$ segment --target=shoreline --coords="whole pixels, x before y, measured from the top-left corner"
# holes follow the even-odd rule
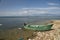
[[[52,29],[54,29],[55,30],[45,31],[45,32],[40,32],[40,31],[32,31],[32,30],[21,29],[21,28],[18,29],[18,28],[15,28],[15,29],[9,29],[9,30],[0,30],[0,39],[6,39],[6,40],[10,40],[11,39],[11,40],[16,40],[19,39],[22,36],[24,38],[24,40],[28,40],[31,39],[31,40],[42,40],[43,39],[44,40],[45,39],[45,40],[49,40],[50,39],[50,40],[58,40],[60,38],[60,36],[57,36],[60,35],[60,31],[59,30],[60,30],[60,20],[52,20],[46,23],[48,23],[50,22],[53,21],[53,24],[54,24],[53,26]],[[22,32],[22,35],[21,35],[21,32]],[[22,30],[22,31],[21,30]],[[20,31],[21,31],[21,32]]]

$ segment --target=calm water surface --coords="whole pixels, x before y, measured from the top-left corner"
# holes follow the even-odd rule
[[[33,17],[35,18],[31,17],[30,18],[24,17],[26,18],[0,18],[0,24],[2,24],[2,26],[0,26],[0,29],[5,29],[18,27],[23,27],[23,23],[25,22],[30,23],[38,22],[42,23],[48,20],[50,20],[55,19],[53,20],[58,19],[60,18],[53,18],[41,17]]]

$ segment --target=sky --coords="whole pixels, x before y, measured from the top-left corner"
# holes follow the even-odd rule
[[[33,16],[43,14],[60,14],[60,0],[0,0],[0,16]]]

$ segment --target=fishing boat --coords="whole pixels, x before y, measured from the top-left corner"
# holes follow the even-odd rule
[[[50,30],[53,25],[53,24],[41,25],[28,25],[30,24],[24,26],[25,29],[37,30],[45,31],[46,30]]]

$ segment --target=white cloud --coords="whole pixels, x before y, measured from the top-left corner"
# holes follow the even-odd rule
[[[0,15],[6,15],[19,16],[27,16],[36,14],[40,15],[38,14],[48,14],[46,13],[55,14],[60,13],[59,9],[60,11],[60,7],[48,7],[46,8],[23,8],[18,11],[2,11],[1,10]],[[58,11],[59,11],[59,12],[58,13]]]
[[[60,5],[57,3],[48,3],[48,5]]]
[[[35,10],[39,9],[40,10],[45,10],[49,9],[47,10],[52,9],[60,9],[60,7],[57,7],[53,6],[55,7],[51,7],[43,8],[22,8],[24,11],[24,9],[27,10],[31,9],[31,10],[35,9]]]
[[[32,10],[29,10],[29,13],[41,13],[39,14],[43,13],[41,14],[46,13],[48,12],[45,10],[41,10],[36,9]]]
[[[21,15],[25,14],[23,15],[29,15],[40,14],[48,14],[46,13],[54,14],[58,13],[57,9],[58,10],[60,10],[60,7],[49,7],[45,8],[22,8],[22,11],[20,11]],[[60,12],[59,12],[59,13],[60,13]]]
[[[25,9],[19,12],[22,13],[47,13],[47,10],[43,10],[37,9]]]
[[[47,9],[56,9],[54,10],[59,9],[60,9],[60,7],[50,7]]]

